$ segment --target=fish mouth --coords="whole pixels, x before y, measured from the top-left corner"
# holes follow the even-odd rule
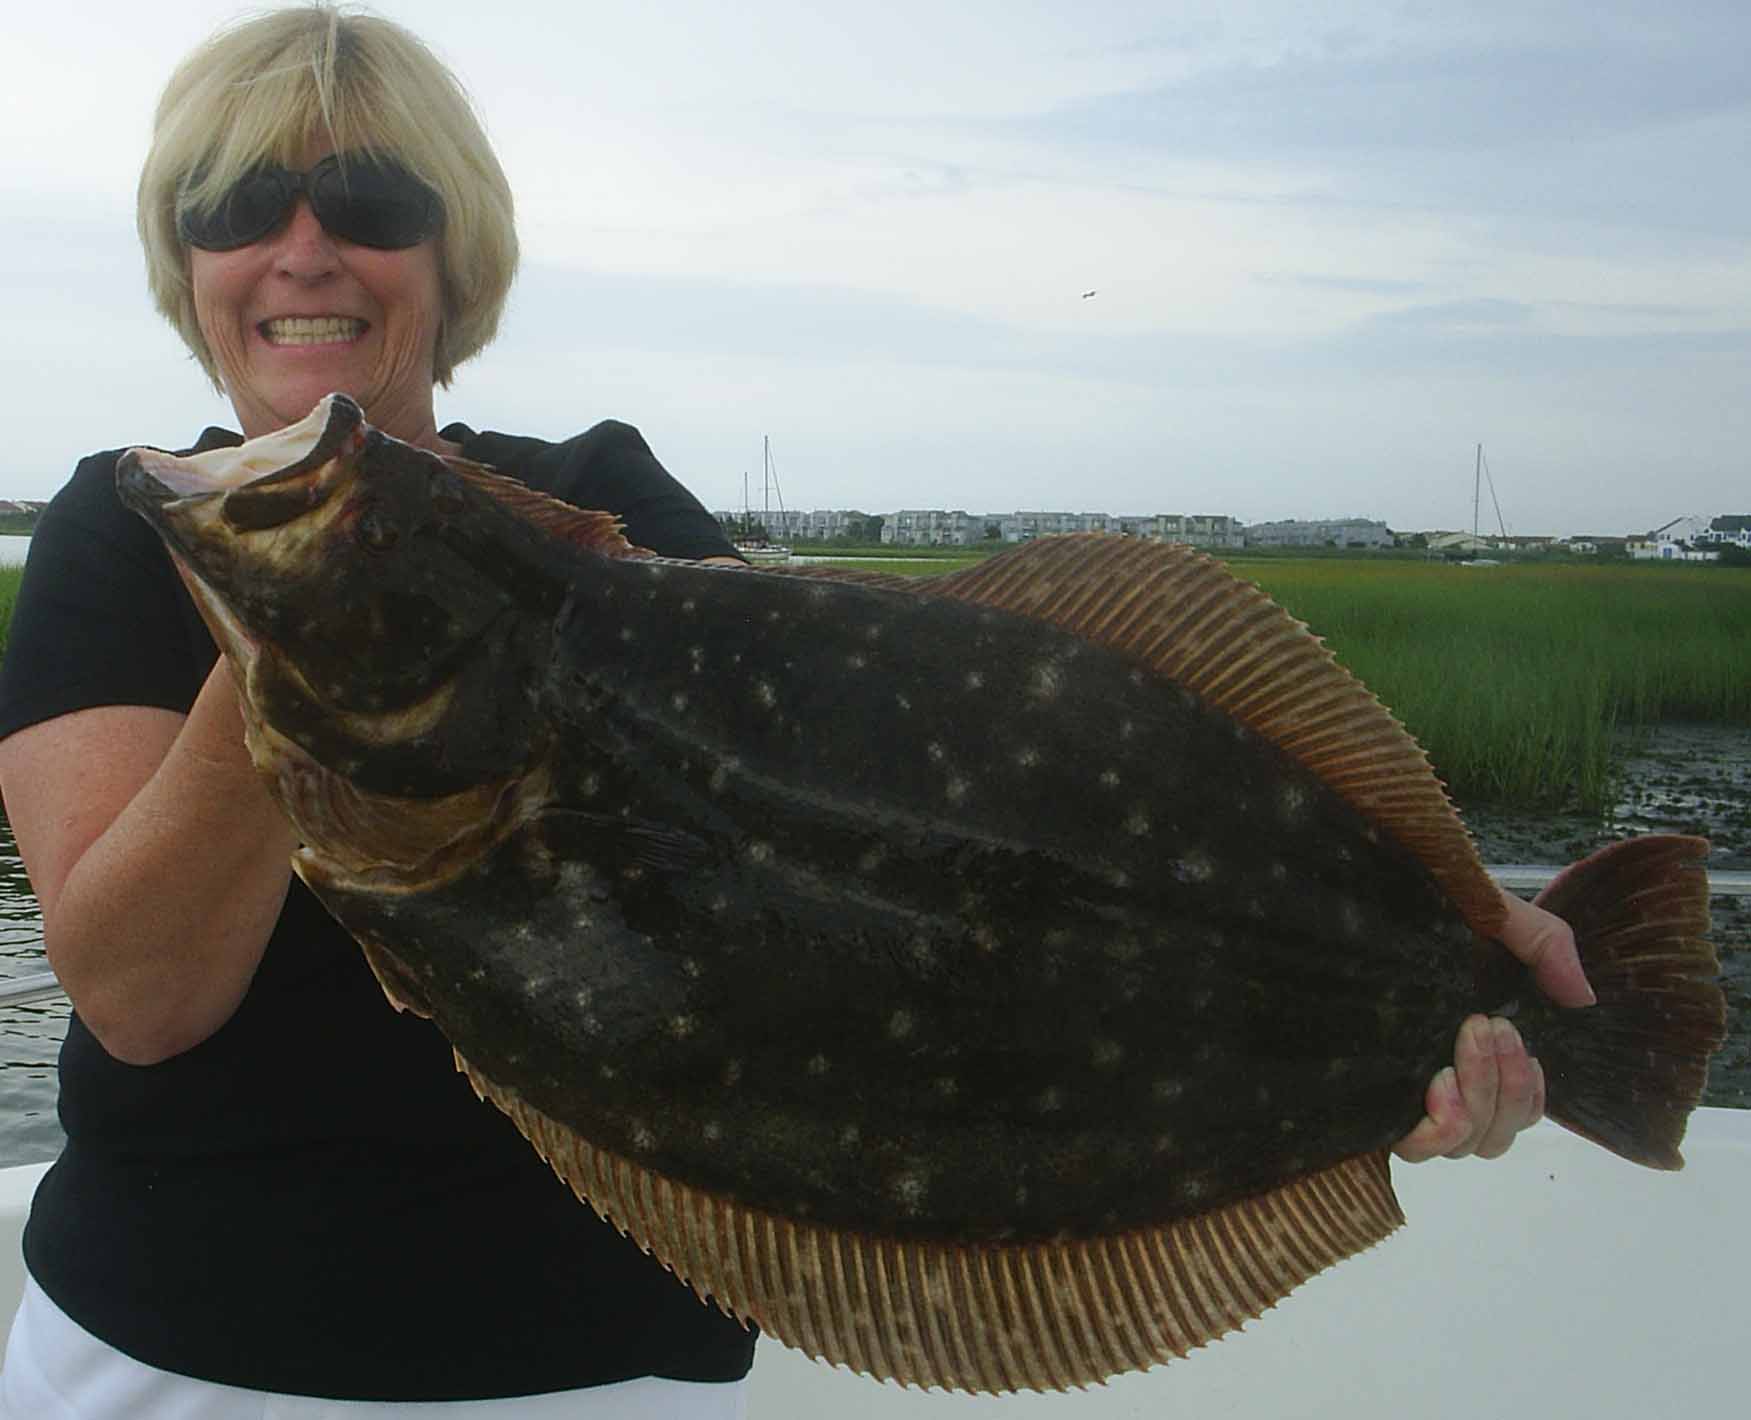
[[[321,506],[342,485],[368,433],[360,406],[338,391],[321,398],[306,417],[280,431],[236,446],[180,457],[149,448],[130,448],[119,460],[116,473],[118,493],[126,503],[174,541],[179,524],[210,527],[216,505],[219,519],[233,532],[263,531],[281,526]]]

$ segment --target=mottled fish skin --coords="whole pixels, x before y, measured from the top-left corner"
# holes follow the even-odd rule
[[[325,512],[356,553],[295,559],[232,600],[265,642],[250,674],[257,714],[310,756],[299,773],[365,795],[436,797],[476,784],[544,782],[522,821],[463,873],[407,870],[392,892],[324,869],[319,821],[300,870],[349,929],[401,963],[403,980],[477,1069],[592,1141],[676,1179],[762,1209],[901,1237],[1069,1237],[1189,1215],[1394,1140],[1421,1116],[1421,1092],[1477,998],[1473,934],[1421,866],[1277,748],[1122,655],[1026,618],[948,600],[555,548],[435,460],[371,433],[356,452],[367,497]],[[183,553],[198,571],[206,544],[190,539]]]
[[[907,1237],[1071,1236],[1193,1213],[1400,1137],[1421,1114],[1421,1091],[1477,997],[1469,960],[1474,937],[1422,870],[1297,765],[1114,655],[1010,616],[875,591],[665,565],[599,561],[578,573],[546,683],[558,800],[474,870],[431,891],[393,897],[329,886],[324,896],[350,928],[420,966],[422,991],[476,1067],[587,1137],[676,1179],[786,1214]]]
[[[1570,923],[1599,1004],[1582,1013],[1548,1003],[1497,941],[1504,907],[1422,753],[1383,708],[1269,599],[1194,554],[1116,539],[1049,540],[932,582],[723,569],[657,560],[627,545],[609,515],[567,508],[480,469],[385,439],[342,396],[221,468],[136,450],[118,462],[118,489],[162,534],[239,678],[248,746],[302,843],[293,867],[360,941],[391,1002],[433,1017],[468,1075],[582,1195],[701,1292],[804,1351],[886,1377],[962,1390],[1061,1389],[1186,1354],[1400,1225],[1385,1149],[1409,1130],[1466,1014],[1512,1012],[1547,1068],[1551,1117],[1639,1163],[1670,1169],[1725,1027],[1697,839],[1648,837],[1605,850],[1564,872],[1546,898]]]

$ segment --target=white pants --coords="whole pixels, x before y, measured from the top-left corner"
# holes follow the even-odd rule
[[[601,1387],[497,1400],[437,1402],[339,1401],[262,1392],[206,1382],[163,1371],[135,1361],[84,1331],[27,1277],[22,1302],[13,1323],[0,1376],[0,1420],[656,1420],[744,1420],[747,1383],[709,1384],[646,1378]]]

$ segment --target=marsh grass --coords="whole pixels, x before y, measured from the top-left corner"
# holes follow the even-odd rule
[[[1611,803],[1614,733],[1668,718],[1751,725],[1751,572],[1725,568],[1645,565],[1464,568],[1436,564],[1300,561],[1236,565],[1233,570],[1250,578],[1327,640],[1333,651],[1411,730],[1459,799],[1599,810]]]
[[[22,566],[0,566],[0,651],[4,650],[7,640],[10,623],[22,580],[23,570]]]

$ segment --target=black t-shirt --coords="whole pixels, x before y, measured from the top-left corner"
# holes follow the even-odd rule
[[[499,1111],[477,1100],[432,1024],[391,1010],[358,949],[295,878],[256,975],[235,1014],[205,1042],[160,1064],[136,1068],[113,1059],[74,1013],[60,1057],[60,1112],[68,1144],[39,1187],[23,1241],[29,1272],[73,1320],[127,1354],[162,1369],[255,1389],[348,1399],[457,1400],[540,1393],[650,1375],[700,1381],[739,1379],[751,1363],[753,1335],[693,1294],[576,1199]],[[217,654],[154,532],[114,496],[115,450],[84,459],[37,526],[0,673],[0,737],[49,718],[102,704],[189,709]],[[715,522],[659,464],[634,428],[606,422],[560,445],[451,425],[442,432],[469,456],[578,505],[616,512],[634,543],[680,558],[733,553]],[[207,429],[197,451],[241,442],[234,432]]]

